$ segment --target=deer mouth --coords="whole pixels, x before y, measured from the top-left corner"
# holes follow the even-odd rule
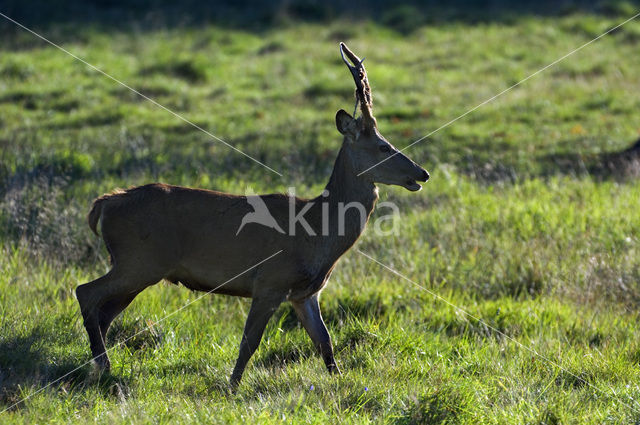
[[[422,186],[416,182],[416,180],[411,179],[407,179],[403,185],[406,189],[413,192],[418,191],[422,189]]]
[[[404,187],[408,190],[413,192],[421,190],[422,186],[416,181],[427,182],[430,177],[428,172],[420,167],[420,172],[421,176],[417,178],[408,177],[402,185]]]

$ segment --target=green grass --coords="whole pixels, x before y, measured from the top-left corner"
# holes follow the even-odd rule
[[[640,421],[640,255],[640,188],[634,179],[594,172],[603,155],[623,149],[638,137],[639,23],[634,21],[406,151],[432,173],[432,180],[416,195],[399,188],[381,187],[382,200],[392,200],[402,208],[397,234],[382,239],[367,231],[356,247],[482,320],[482,324],[352,250],[341,261],[320,300],[344,375],[329,376],[290,307],[284,304],[272,320],[236,395],[229,394],[226,383],[236,357],[248,300],[209,295],[125,343],[129,337],[200,295],[163,283],[143,292],[115,323],[109,337],[110,345],[125,342],[111,352],[112,373],[98,377],[88,364],[32,396],[39,388],[77,368],[91,357],[73,289],[108,269],[106,253],[85,223],[91,199],[111,189],[156,181],[243,193],[248,186],[258,192],[284,191],[293,184],[301,195],[318,194],[328,177],[341,140],[332,120],[337,109],[353,107],[353,83],[338,54],[337,41],[343,39],[366,60],[380,131],[401,148],[591,39],[625,18],[577,14],[562,17],[522,17],[510,23],[439,23],[404,33],[370,22],[300,23],[253,33],[210,26],[141,32],[83,29],[64,47],[284,174],[282,179],[48,45],[8,38],[0,57],[0,410],[30,395],[29,399],[0,415],[1,423],[149,423],[275,423],[634,423]],[[545,356],[539,358],[511,338]]]

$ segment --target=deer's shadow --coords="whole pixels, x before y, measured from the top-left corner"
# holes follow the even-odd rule
[[[23,400],[41,390],[69,392],[85,391],[97,388],[106,397],[122,397],[129,392],[129,380],[108,372],[98,373],[92,363],[85,363],[87,359],[78,357],[72,354],[61,355],[45,348],[54,346],[54,336],[41,327],[37,326],[24,334],[0,339],[0,409],[21,409],[24,405]]]

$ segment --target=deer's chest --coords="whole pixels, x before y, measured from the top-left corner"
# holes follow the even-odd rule
[[[316,268],[312,269],[310,268],[304,271],[303,276],[304,276],[292,289],[287,299],[296,300],[305,299],[317,293],[325,286],[328,281],[335,264],[336,263],[330,264],[323,264]]]

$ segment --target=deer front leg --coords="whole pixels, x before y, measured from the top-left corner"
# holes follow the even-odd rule
[[[329,372],[340,374],[340,371],[335,361],[331,339],[321,314],[318,298],[318,294],[315,294],[304,301],[293,301],[292,303],[297,315],[322,357]]]
[[[250,309],[246,322],[240,346],[239,355],[230,379],[230,383],[232,391],[236,390],[238,386],[245,368],[249,360],[259,345],[264,331],[269,320],[282,301],[282,298],[272,298],[254,297]]]

